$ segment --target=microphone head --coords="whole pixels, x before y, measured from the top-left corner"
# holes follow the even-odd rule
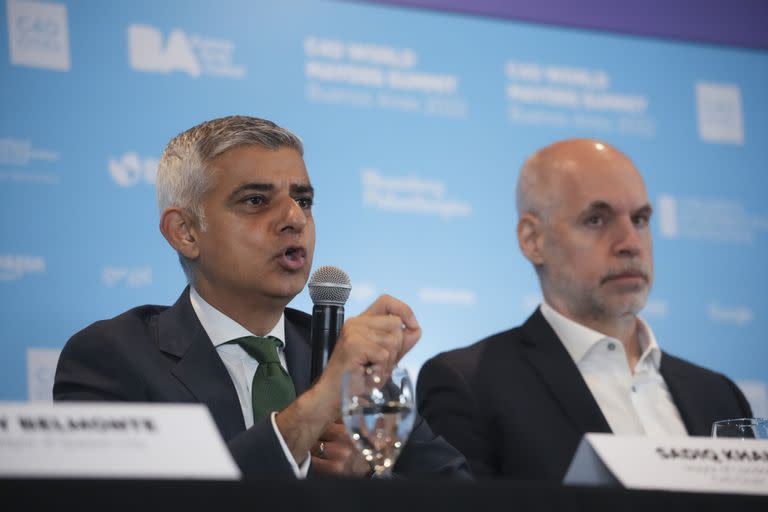
[[[317,268],[311,277],[308,286],[311,299],[315,305],[326,305],[343,306],[349,298],[351,288],[350,277],[342,270],[333,266],[322,266]]]

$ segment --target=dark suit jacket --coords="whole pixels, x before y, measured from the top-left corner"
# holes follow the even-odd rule
[[[268,418],[262,419],[246,430],[236,391],[229,374],[193,310],[187,288],[173,306],[140,306],[111,319],[97,322],[76,334],[68,341],[61,353],[56,372],[53,391],[54,401],[84,400],[150,402],[193,402],[207,405],[235,460],[246,477],[295,477]],[[396,473],[406,475],[438,475],[468,477],[465,459],[444,440],[434,435],[427,424],[419,417],[394,469]],[[310,367],[311,355],[310,338],[311,316],[298,311],[285,309],[286,359],[287,365],[298,395],[310,386]]]
[[[423,365],[419,376],[417,393],[419,409],[434,431],[445,438],[465,455],[476,477],[497,477],[536,480],[562,481],[581,438],[586,433],[610,433],[609,426],[574,362],[542,314],[537,310],[522,326],[492,336],[470,346],[440,354]],[[663,353],[660,370],[690,435],[708,436],[714,420],[751,416],[751,410],[742,393],[729,378]]]

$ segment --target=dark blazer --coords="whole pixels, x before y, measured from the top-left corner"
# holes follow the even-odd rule
[[[609,426],[574,362],[538,308],[522,326],[494,335],[467,347],[439,354],[424,364],[419,375],[417,391],[419,410],[435,431],[444,437],[465,455],[476,477],[496,477],[535,480],[562,481],[581,438],[586,433],[610,433]],[[749,404],[734,383],[726,377],[663,353],[660,370],[690,435],[709,436],[712,422],[720,419],[752,416]]]
[[[244,477],[295,477],[268,418],[262,419],[246,430],[237,394],[228,372],[193,310],[187,288],[173,306],[143,306],[132,309],[112,319],[96,322],[73,336],[62,349],[56,372],[53,391],[54,401],[86,400],[148,402],[188,402],[206,404]],[[418,416],[411,436],[394,468],[395,473],[405,475],[448,476],[469,477],[466,462],[459,452],[442,439],[433,434],[426,422]],[[310,338],[311,316],[298,311],[285,309],[286,363],[298,395],[309,387],[311,353]]]

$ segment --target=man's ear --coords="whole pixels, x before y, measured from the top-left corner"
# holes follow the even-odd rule
[[[179,253],[188,259],[193,260],[197,258],[199,254],[199,247],[197,241],[198,224],[191,213],[186,210],[176,207],[171,207],[164,210],[161,215],[160,222],[160,231],[171,246]]]
[[[524,255],[534,266],[538,266],[542,264],[544,260],[542,250],[542,229],[541,220],[533,212],[526,212],[520,218],[517,225],[517,230],[518,242],[521,250]]]

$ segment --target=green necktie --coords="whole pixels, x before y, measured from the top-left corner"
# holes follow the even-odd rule
[[[253,377],[251,392],[253,411],[253,418],[255,422],[274,411],[278,411],[282,409],[295,399],[296,395],[292,380],[280,363],[278,349],[283,343],[278,339],[270,336],[266,337],[248,336],[231,341],[238,344],[252,357],[258,361],[259,365]]]

